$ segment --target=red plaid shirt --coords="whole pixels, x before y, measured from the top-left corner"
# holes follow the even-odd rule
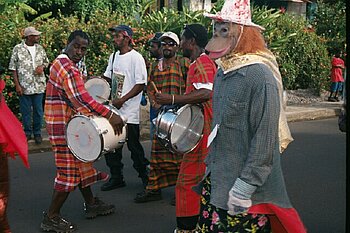
[[[78,68],[67,56],[62,54],[54,61],[50,69],[50,77],[46,88],[45,111],[45,119],[50,141],[52,145],[55,156],[55,160],[57,169],[57,174],[55,180],[55,189],[59,191],[66,192],[73,191],[79,183],[84,187],[88,186],[100,180],[104,180],[108,178],[107,174],[98,172],[92,167],[92,163],[83,163],[74,157],[68,148],[65,136],[65,128],[72,116],[77,112],[86,115],[97,115],[106,116],[110,111],[108,108],[94,100],[85,88],[83,79]]]

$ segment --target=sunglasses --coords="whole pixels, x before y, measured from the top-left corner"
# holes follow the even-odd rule
[[[196,33],[187,25],[184,25],[184,30],[189,30],[187,31],[191,32],[195,39],[197,39],[198,38]]]
[[[162,41],[161,44],[161,46],[165,46],[169,45],[167,46],[173,47],[177,46],[177,43],[172,41],[168,42],[166,42]]]

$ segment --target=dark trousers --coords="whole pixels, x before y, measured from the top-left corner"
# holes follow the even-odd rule
[[[140,136],[139,128],[139,124],[127,124],[127,147],[131,153],[131,157],[133,161],[133,167],[138,173],[140,178],[147,176],[146,168],[149,162],[145,157],[144,150],[139,140]],[[123,174],[122,170],[123,170],[122,156],[122,152],[123,146],[114,152],[106,153],[105,156],[107,165],[110,169],[111,177],[113,179],[123,179]]]

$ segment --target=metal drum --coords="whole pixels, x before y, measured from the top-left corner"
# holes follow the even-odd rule
[[[181,107],[179,106],[167,106],[161,109],[160,112],[155,120],[156,131],[156,135],[159,142],[169,150],[174,153],[178,153],[183,154],[188,153],[194,149],[197,146],[203,135],[204,119],[203,110],[201,106],[197,105],[192,105],[188,104]]]

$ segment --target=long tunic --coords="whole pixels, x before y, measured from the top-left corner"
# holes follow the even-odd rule
[[[77,185],[81,184],[83,188],[92,184],[100,180],[107,180],[108,174],[99,172],[92,167],[92,162],[86,163],[75,158],[69,149],[67,143],[65,136],[65,129],[67,124],[75,112],[87,115],[96,115],[107,116],[110,110],[93,99],[84,87],[84,82],[78,67],[64,54],[58,56],[51,66],[50,73],[50,78],[48,82],[46,90],[45,111],[45,117],[47,130],[54,153],[57,170],[54,187],[56,191],[67,192],[73,191]]]
[[[175,185],[177,180],[179,170],[182,158],[182,155],[170,152],[169,150],[159,143],[155,134],[153,135],[150,163],[150,171],[148,184],[146,188],[148,190],[156,190]],[[190,64],[188,59],[177,56],[175,62],[168,67],[164,67],[163,60],[153,64],[149,73],[149,82],[153,81],[160,92],[167,94],[184,94],[186,86],[186,78],[188,69]],[[154,95],[154,91],[151,85],[147,85],[147,93],[150,95]]]
[[[176,196],[176,216],[181,217],[194,216],[199,214],[200,206],[200,196],[192,190],[192,187],[198,184],[203,178],[205,171],[205,165],[204,161],[208,153],[207,145],[208,137],[210,133],[210,127],[212,119],[212,99],[202,103],[204,116],[204,123],[203,136],[201,140],[194,150],[184,155],[182,160],[175,190]],[[187,77],[186,88],[186,94],[188,94],[195,90],[195,86],[192,84],[201,83],[206,84],[214,82],[214,78],[216,71],[216,66],[210,58],[207,55],[203,54],[194,61],[190,66]]]

